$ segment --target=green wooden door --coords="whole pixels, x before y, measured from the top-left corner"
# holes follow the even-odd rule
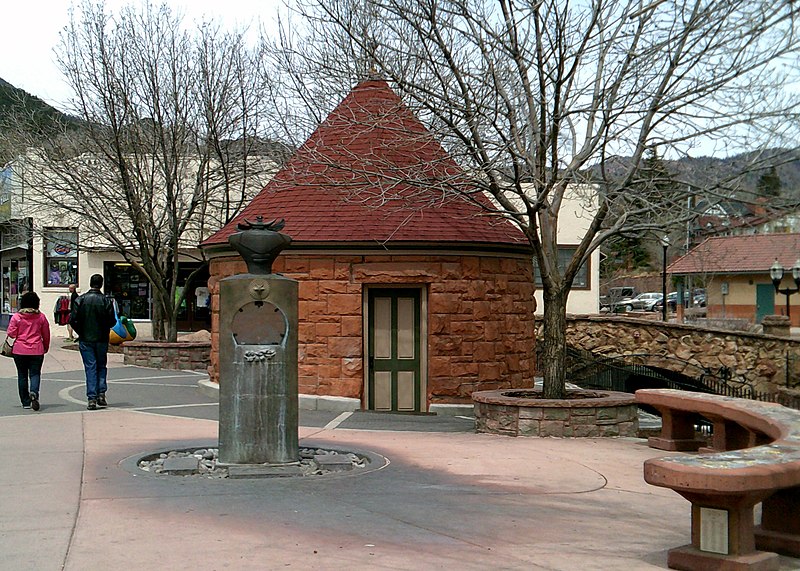
[[[756,322],[761,323],[765,315],[773,315],[775,312],[775,292],[773,284],[756,284],[757,288],[756,295]]]
[[[420,319],[420,289],[369,289],[368,300],[368,349],[369,367],[368,408],[372,410],[392,411],[421,412],[422,402],[421,392]]]

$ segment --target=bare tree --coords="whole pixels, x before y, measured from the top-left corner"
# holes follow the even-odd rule
[[[279,55],[290,78],[285,85],[298,88],[298,100],[312,107],[320,101],[314,93],[347,84],[368,64],[394,85],[461,166],[469,185],[438,180],[442,192],[462,192],[467,187],[490,195],[503,216],[517,224],[530,242],[542,279],[544,303],[543,373],[545,398],[565,397],[566,303],[575,276],[590,254],[609,238],[622,232],[627,236],[661,233],[687,223],[687,193],[698,193],[696,180],[679,181],[669,193],[641,176],[644,153],[650,148],[673,160],[692,153],[727,153],[787,145],[796,125],[797,101],[785,88],[797,79],[797,4],[756,0],[493,0],[302,0],[298,9],[303,25],[284,35]],[[570,192],[585,198],[590,222],[569,263],[559,266],[557,235],[562,204]],[[711,181],[701,190],[708,198],[728,196],[736,187],[736,179]],[[765,168],[775,153],[753,153],[750,168]]]
[[[138,269],[152,285],[153,334],[156,339],[175,340],[177,316],[183,294],[178,291],[178,255],[202,256],[196,248],[200,241],[235,216],[264,182],[264,173],[275,165],[270,159],[272,151],[261,136],[264,96],[259,71],[260,53],[245,42],[244,31],[226,32],[210,22],[191,27],[165,5],[127,6],[114,15],[106,12],[101,4],[86,2],[74,11],[57,50],[59,65],[76,96],[69,111],[83,121],[78,129],[66,130],[42,146],[28,129],[18,129],[19,142],[29,149],[20,156],[18,170],[25,174],[27,208],[59,216],[63,224],[79,228],[81,248],[112,248]]]

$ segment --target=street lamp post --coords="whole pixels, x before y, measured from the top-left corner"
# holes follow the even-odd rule
[[[663,249],[662,266],[662,321],[667,322],[667,313],[668,309],[667,305],[667,251],[670,241],[668,236],[664,235],[660,241]],[[800,271],[799,267],[797,271]]]
[[[790,296],[800,291],[800,259],[797,260],[791,270],[793,279],[796,286],[795,288],[786,288],[780,289],[780,285],[785,272],[784,268],[776,258],[774,263],[770,268],[770,276],[776,292],[786,296],[786,315],[790,318]]]

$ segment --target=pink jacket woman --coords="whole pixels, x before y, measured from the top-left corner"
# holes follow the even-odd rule
[[[13,355],[18,374],[18,386],[20,398],[23,408],[31,408],[38,411],[40,407],[39,400],[39,392],[41,377],[41,370],[45,353],[49,351],[50,343],[50,331],[49,324],[46,318],[39,310],[40,301],[38,295],[33,292],[26,292],[20,299],[20,311],[12,315],[7,330],[7,336],[15,340],[13,347]]]

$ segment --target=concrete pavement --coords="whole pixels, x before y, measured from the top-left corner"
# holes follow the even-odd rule
[[[0,552],[2,569],[83,571],[138,568],[231,570],[312,569],[536,569],[552,571],[633,570],[666,569],[666,550],[689,542],[689,504],[672,491],[648,486],[641,477],[644,459],[662,455],[638,439],[518,439],[472,433],[470,420],[360,413],[345,415],[301,412],[300,443],[380,453],[390,461],[385,468],[363,474],[245,480],[214,480],[201,477],[156,476],[130,469],[131,460],[155,451],[215,444],[217,436],[216,405],[192,389],[199,375],[123,367],[120,356],[111,355],[109,410],[85,411],[79,354],[59,348],[58,338],[45,362],[41,412],[20,409],[11,359],[0,359],[0,448],[5,454],[0,466]],[[782,558],[782,570],[800,569],[800,560]]]

